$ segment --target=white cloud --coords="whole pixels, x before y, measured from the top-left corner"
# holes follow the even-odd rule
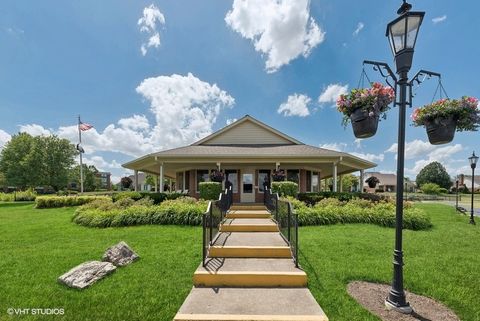
[[[362,141],[363,139],[358,138],[354,140],[354,145],[355,143],[356,148],[360,148],[362,147],[361,143],[362,145]]]
[[[19,128],[19,132],[24,132],[29,134],[33,136],[49,136],[52,134],[50,130],[43,127],[43,126],[36,124],[28,124],[26,125],[20,125]]]
[[[435,146],[432,145],[433,149],[426,155],[427,157],[423,159],[416,160],[413,167],[409,168],[405,168],[405,172],[410,175],[416,176],[420,171],[424,167],[430,163],[436,161],[442,164],[450,175],[455,175],[464,171],[465,171],[466,165],[460,166],[458,161],[452,157],[459,154],[465,148],[460,144],[456,144],[454,145],[449,145],[441,147]]]
[[[150,110],[155,115],[156,125],[149,131],[150,139],[157,150],[189,144],[208,135],[212,132],[212,127],[222,109],[233,106],[235,102],[233,98],[215,84],[205,83],[190,73],[186,76],[176,75],[151,78],[146,79],[136,88],[137,92],[150,102]]]
[[[100,171],[108,171],[114,169],[122,169],[121,164],[120,164],[115,160],[108,162],[101,156],[95,155],[97,156],[88,157],[84,157],[83,159],[83,163],[89,165],[93,165]]]
[[[405,144],[405,158],[406,160],[424,156],[428,154],[437,148],[436,146],[432,145],[428,142],[417,139],[412,141]],[[397,153],[397,143],[393,143],[390,148],[385,151],[387,153]]]
[[[11,138],[11,135],[6,132],[5,131],[0,129],[0,151],[2,150],[5,145],[5,144],[9,142]]]
[[[344,151],[347,146],[347,144],[345,143],[327,143],[325,144],[320,144],[319,147],[322,148],[337,151]]]
[[[321,93],[318,99],[318,102],[322,104],[325,103],[336,103],[337,98],[342,94],[346,94],[348,91],[348,85],[341,86],[343,85],[339,84],[329,84],[325,90]]]
[[[292,60],[302,55],[308,57],[312,49],[324,41],[325,33],[310,15],[309,8],[309,0],[303,0],[294,1],[286,0],[234,0],[232,8],[226,15],[225,20],[228,26],[233,30],[239,33],[245,38],[250,40],[254,43],[255,50],[267,56],[266,65],[266,69],[268,73],[274,72],[284,65],[288,64]]]
[[[443,16],[436,17],[432,19],[432,21],[435,25],[436,24],[443,22],[447,19],[447,15],[443,15]]]
[[[235,118],[230,119],[230,118],[226,120],[226,125],[229,125],[237,121],[239,119]]]
[[[138,24],[140,27],[140,31],[146,33],[148,36],[148,41],[143,43],[141,46],[141,52],[144,57],[150,47],[158,48],[161,43],[160,39],[160,35],[157,29],[157,23],[161,25],[165,25],[165,17],[157,7],[153,3],[149,7],[145,7],[143,11],[143,16],[138,20]]]
[[[312,99],[305,95],[301,94],[296,94],[289,95],[286,102],[282,103],[279,107],[277,111],[279,114],[283,114],[285,116],[297,116],[304,117],[308,116],[310,113],[308,106]]]
[[[350,154],[363,159],[373,162],[378,162],[376,161],[382,162],[384,159],[384,154],[382,153],[378,155],[373,154],[369,153],[364,153],[350,152]]]
[[[357,36],[364,27],[364,23],[363,22],[359,22],[357,25],[357,26],[354,32],[353,31],[353,36]]]

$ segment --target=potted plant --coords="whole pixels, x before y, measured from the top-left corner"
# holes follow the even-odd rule
[[[478,98],[465,96],[460,99],[441,99],[432,103],[416,109],[411,116],[414,126],[425,126],[430,143],[436,145],[449,143],[453,140],[455,131],[476,131],[480,124],[480,111],[478,108]]]
[[[222,182],[224,179],[224,173],[222,171],[215,169],[211,171],[210,176],[210,180],[214,182]]]
[[[281,169],[273,171],[272,176],[272,180],[277,182],[280,181],[284,181],[286,176],[285,171]]]
[[[345,127],[351,121],[354,133],[357,138],[367,138],[372,136],[376,133],[378,125],[379,117],[386,118],[386,112],[389,108],[389,104],[393,102],[395,98],[394,90],[388,86],[384,86],[377,82],[371,83],[371,88],[358,89],[354,89],[348,94],[344,94],[340,95],[337,101],[337,108],[339,112],[343,113],[343,118],[342,123]]]
[[[378,178],[374,176],[372,176],[365,180],[366,184],[367,183],[370,188],[375,188],[378,183],[380,182]]]

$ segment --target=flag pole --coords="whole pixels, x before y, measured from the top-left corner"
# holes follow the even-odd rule
[[[79,151],[80,157],[80,193],[83,194],[83,166],[82,157],[82,153],[83,152]],[[81,134],[80,123],[81,125],[80,115],[78,115],[78,128],[79,142],[80,147],[81,145]]]

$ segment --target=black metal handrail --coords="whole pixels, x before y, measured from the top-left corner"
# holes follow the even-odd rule
[[[272,214],[279,228],[281,235],[288,244],[291,250],[292,256],[296,267],[299,268],[298,255],[298,216],[290,202],[285,200],[280,199],[278,193],[272,193],[270,188],[266,188],[264,192],[264,204]]]
[[[206,212],[202,215],[203,237],[202,241],[203,245],[203,266],[205,266],[209,247],[214,244],[218,236],[220,226],[224,219],[226,214],[233,203],[233,198],[232,187],[227,188],[219,196],[218,200],[213,201],[209,201]]]

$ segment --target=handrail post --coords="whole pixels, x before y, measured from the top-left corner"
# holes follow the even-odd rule
[[[275,198],[275,219],[278,223],[279,222],[278,219],[278,195],[276,195]]]
[[[206,252],[206,214],[204,213],[202,217],[203,233],[202,233],[203,238],[202,242],[203,246],[203,257],[202,259],[203,265],[205,268],[206,263],[205,261],[207,253]]]
[[[291,212],[290,203],[287,203],[287,224],[288,236],[288,240],[291,244],[291,235],[290,231],[291,227]]]
[[[209,232],[210,234],[210,245],[212,245],[213,233],[213,206],[210,206],[209,217],[210,215],[210,228],[209,226],[210,230]]]
[[[299,267],[298,258],[298,242],[299,244],[298,235],[298,215],[295,214],[294,216],[295,218],[295,264],[297,268]]]

